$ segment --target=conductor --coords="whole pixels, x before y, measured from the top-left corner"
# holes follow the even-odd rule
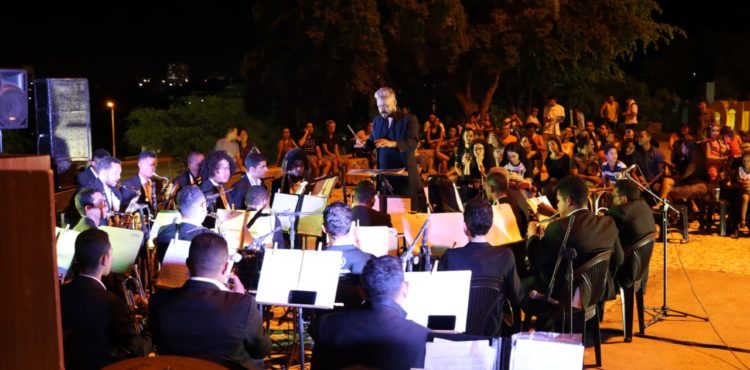
[[[401,112],[397,108],[396,94],[393,89],[386,87],[381,87],[374,94],[380,115],[373,119],[373,130],[369,140],[374,142],[376,150],[379,169],[397,169],[406,168],[408,175],[408,182],[404,182],[402,178],[393,178],[389,180],[397,194],[405,195],[411,197],[412,208],[416,209],[417,201],[416,196],[422,187],[415,156],[418,141],[419,123],[415,115]]]

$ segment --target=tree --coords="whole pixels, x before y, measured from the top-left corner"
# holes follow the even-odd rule
[[[235,96],[206,96],[190,95],[171,104],[168,109],[146,108],[136,108],[126,117],[129,127],[125,135],[126,141],[134,147],[143,147],[172,154],[179,157],[186,155],[191,150],[205,152],[213,150],[216,140],[224,136],[227,126],[246,127],[251,139],[259,145],[264,153],[274,145],[273,139],[279,134],[273,133],[271,127],[247,115],[244,110],[242,98]]]
[[[378,83],[383,82],[407,90],[416,90],[427,81],[444,81],[465,114],[488,110],[505,76],[516,78],[519,86],[533,90],[549,90],[561,84],[581,84],[618,74],[617,63],[672,39],[680,30],[652,19],[661,10],[655,0],[499,0],[485,1],[437,0],[287,1],[260,0],[256,5],[256,22],[265,40],[260,50],[248,56],[244,70],[258,91],[269,92],[274,108],[295,107],[302,114],[318,114],[352,106],[358,94],[371,94]],[[309,94],[309,87],[321,89],[319,94],[304,96],[295,93],[295,88]],[[291,45],[289,50],[278,51],[281,44]],[[331,107],[328,95],[335,95],[335,105]]]

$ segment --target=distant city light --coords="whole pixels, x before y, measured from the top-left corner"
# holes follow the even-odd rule
[[[143,83],[138,83],[139,88],[140,87],[143,87]]]
[[[184,80],[186,83],[189,82],[188,78],[185,78]]]

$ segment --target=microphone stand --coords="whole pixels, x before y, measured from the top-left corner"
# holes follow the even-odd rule
[[[670,210],[679,213],[674,207],[669,204],[668,200],[657,195],[646,186],[642,184],[638,181],[632,178],[629,172],[624,172],[624,178],[634,182],[640,189],[646,192],[656,200],[662,204],[661,211],[662,224],[661,227],[663,254],[663,299],[661,307],[645,307],[649,310],[656,311],[653,317],[644,327],[649,327],[663,320],[670,316],[683,317],[693,317],[705,321],[709,321],[709,317],[704,317],[670,308],[667,303],[668,280],[667,269],[667,239],[668,215]],[[677,314],[670,314],[670,312],[675,313]]]
[[[402,268],[407,272],[413,272],[413,264],[412,253],[421,235],[426,234],[426,229],[428,225],[429,221],[429,213],[428,216],[415,238],[411,244],[403,253],[400,257],[402,264]],[[423,237],[423,239],[423,245],[425,242]]]

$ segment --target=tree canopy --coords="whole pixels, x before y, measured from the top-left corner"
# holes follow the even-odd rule
[[[254,7],[254,23],[261,38],[261,46],[246,56],[242,71],[249,84],[248,105],[255,112],[273,115],[284,124],[300,124],[306,120],[360,118],[373,112],[371,94],[379,85],[391,85],[408,97],[414,106],[427,107],[435,95],[450,94],[463,114],[488,110],[499,87],[505,82],[507,104],[514,107],[536,95],[551,93],[557,88],[572,89],[620,76],[618,64],[674,38],[681,30],[653,19],[661,10],[654,0],[497,0],[493,1],[459,0],[367,0],[355,1],[329,0],[258,0]]]

